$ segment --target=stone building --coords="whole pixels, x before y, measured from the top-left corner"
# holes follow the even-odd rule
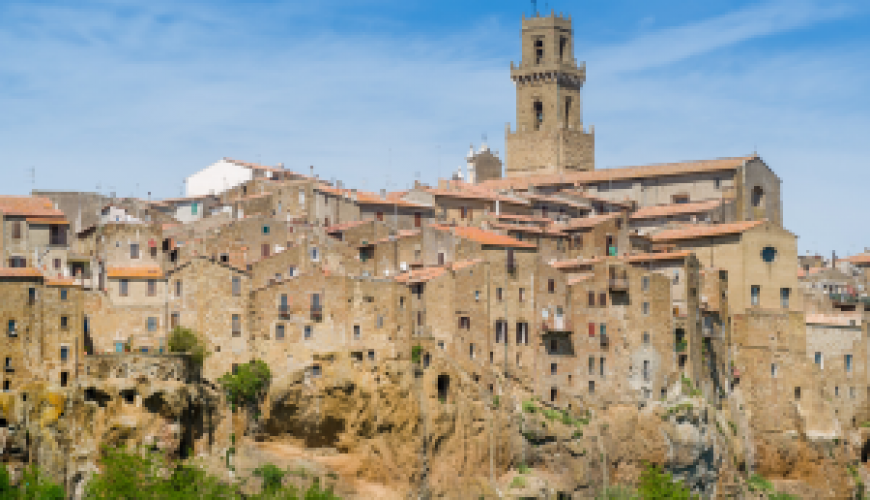
[[[511,64],[511,77],[516,87],[516,130],[511,132],[509,123],[506,132],[507,162],[504,175],[508,178],[538,174],[558,174],[594,169],[594,140],[592,127],[587,131],[583,125],[581,92],[585,79],[585,64],[578,65],[574,56],[574,42],[571,18],[554,16],[525,18],[522,22],[521,59],[518,65]]]
[[[45,273],[56,277],[69,276],[66,259],[69,247],[68,232],[69,224],[63,212],[56,208],[49,198],[22,196],[0,196],[0,227],[2,231],[0,246],[0,257],[4,266],[17,268],[28,267],[39,268]]]

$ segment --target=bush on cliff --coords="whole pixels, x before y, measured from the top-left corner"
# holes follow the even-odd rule
[[[231,373],[224,374],[218,381],[226,393],[230,402],[235,405],[254,405],[264,396],[271,381],[271,372],[267,364],[260,360],[255,360],[249,363],[239,365],[235,374]]]
[[[190,355],[192,361],[197,368],[201,368],[207,354],[204,346],[199,338],[194,331],[188,328],[180,327],[175,327],[171,333],[168,340],[169,351],[176,353],[186,353]]]

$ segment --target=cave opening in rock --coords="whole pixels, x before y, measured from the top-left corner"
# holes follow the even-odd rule
[[[861,461],[862,463],[866,463],[868,461],[868,457],[870,457],[870,439],[866,440],[868,441],[865,441],[862,447],[861,452]]]
[[[438,376],[437,384],[438,392],[438,398],[443,400],[447,398],[449,390],[450,379],[448,375],[442,374]]]

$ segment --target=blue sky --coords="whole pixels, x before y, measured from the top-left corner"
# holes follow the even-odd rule
[[[509,62],[518,60],[520,17],[531,10],[530,1],[418,2],[344,0],[307,2],[103,1],[52,2],[4,0],[0,4],[0,142],[4,194],[26,194],[33,186],[29,168],[35,168],[35,188],[114,191],[121,195],[178,196],[185,176],[225,156],[307,171],[311,164],[322,178],[335,178],[362,189],[405,188],[417,178],[432,183],[459,167],[470,143],[479,144],[484,133],[493,149],[503,152],[505,123],[514,121],[514,90],[509,78]],[[863,219],[870,180],[870,3],[828,1],[616,0],[608,2],[538,1],[539,6],[573,15],[576,59],[588,62],[583,120],[595,126],[597,168],[741,155],[757,150],[783,180],[785,226],[799,235],[800,251],[855,253],[870,245],[870,226]]]

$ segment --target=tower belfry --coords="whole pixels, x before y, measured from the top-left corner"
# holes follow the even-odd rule
[[[537,16],[522,19],[522,59],[517,67],[511,62],[511,77],[515,84],[517,97],[516,130],[512,132],[508,123],[506,133],[507,154],[505,176],[512,177],[534,174],[559,173],[594,170],[594,136],[592,127],[585,131],[582,119],[581,91],[585,80],[585,62],[578,65],[574,56],[571,18],[552,14],[546,17]]]

